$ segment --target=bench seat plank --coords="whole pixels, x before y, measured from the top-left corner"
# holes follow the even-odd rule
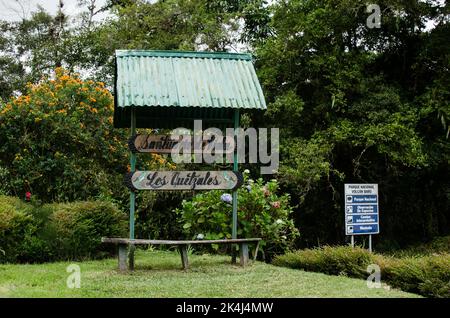
[[[248,243],[257,243],[255,258],[260,244],[261,238],[230,239],[210,240],[157,240],[135,239],[133,240],[125,238],[106,238],[104,237],[100,240],[104,243],[110,243],[118,245],[119,250],[118,257],[118,264],[119,270],[123,271],[126,270],[126,246],[129,246],[129,260],[128,268],[133,271],[134,267],[134,253],[135,245],[174,245],[178,246],[180,252],[182,263],[183,270],[187,270],[189,267],[187,248],[188,245],[209,244],[239,244],[240,248],[240,266],[245,266],[249,263],[248,248]]]
[[[123,238],[102,238],[102,242],[105,243],[126,244],[133,245],[182,245],[205,244],[221,244],[234,243],[253,242],[257,242],[261,240],[261,238],[232,239],[210,240],[156,240],[136,239],[132,240]]]

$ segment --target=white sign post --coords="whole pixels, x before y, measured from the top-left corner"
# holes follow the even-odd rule
[[[378,184],[345,184],[345,221],[346,235],[351,235],[351,244],[354,248],[354,235],[369,235],[369,249],[372,253],[372,234],[379,234],[379,221],[378,188]]]

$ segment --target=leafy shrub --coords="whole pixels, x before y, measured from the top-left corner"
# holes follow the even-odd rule
[[[182,200],[188,197],[189,193],[182,191],[140,191],[136,197],[136,227],[135,229],[136,237],[154,239],[158,239],[181,238],[183,235],[177,220],[177,214],[172,211],[182,204]]]
[[[28,214],[32,221],[32,223],[26,232],[19,249],[20,253],[17,258],[17,262],[43,262],[56,259],[55,248],[56,235],[53,224],[50,219],[53,212],[52,205],[27,204],[31,207],[28,210]]]
[[[299,234],[291,218],[292,208],[289,203],[289,194],[277,195],[278,185],[277,180],[272,180],[266,183],[260,178],[256,182],[245,177],[246,185],[238,189],[238,237],[261,237],[263,240],[260,245],[267,261],[273,255],[291,249]],[[222,200],[223,191],[208,191],[196,195],[190,200],[183,200],[181,208],[176,210],[179,216],[179,221],[182,225],[185,235],[194,239],[199,234],[203,234],[205,239],[216,239],[231,238],[232,228],[232,205]]]
[[[75,74],[70,74],[59,67],[55,72],[54,79],[44,78],[38,83],[28,85],[26,94],[13,98],[7,103],[0,106],[0,161],[5,168],[0,168],[0,181],[8,180],[0,186],[0,191],[22,197],[26,191],[30,191],[45,202],[84,200],[103,194],[118,197],[127,192],[122,181],[127,166],[128,156],[126,144],[127,138],[125,130],[113,129],[113,98],[102,82],[83,81]]]
[[[9,193],[10,188],[11,188],[9,184],[10,177],[9,176],[9,170],[5,167],[0,166],[0,195],[8,195]]]
[[[420,293],[426,296],[433,297],[441,297],[450,298],[450,254],[446,254],[441,256],[431,256],[427,257],[426,262],[425,273],[425,277],[424,281],[419,283],[420,289]]]
[[[409,247],[405,249],[394,251],[388,252],[394,256],[401,257],[413,256],[422,255],[428,255],[438,253],[450,253],[450,236],[439,237],[435,238],[431,241],[426,243],[418,244]]]
[[[104,236],[112,237],[117,236],[122,236],[126,234],[127,225],[125,215],[110,203],[97,201],[88,201],[65,204],[56,204],[51,218],[52,224],[55,228],[56,236],[56,249],[58,258],[67,258],[71,259],[86,258],[94,258],[100,256],[105,249],[105,245],[101,243],[101,237]]]
[[[31,216],[28,212],[28,208],[18,199],[5,196],[0,196],[0,262],[13,262],[20,256],[22,242],[25,236],[33,230],[33,220]]]
[[[108,246],[102,245],[100,241],[102,236],[120,236],[125,234],[127,227],[124,214],[117,209],[112,203],[96,201],[77,202],[68,204],[49,204],[41,206],[23,202],[19,199],[0,195],[0,263],[11,262],[42,262],[66,259],[98,258],[104,256],[111,251]]]
[[[344,275],[352,277],[365,279],[370,275],[366,272],[368,264],[379,264],[381,272],[381,279],[392,286],[403,290],[409,292],[417,293],[429,297],[450,297],[450,254],[436,254],[427,256],[398,258],[390,257],[371,253],[361,248],[352,248],[347,246],[333,247],[326,246],[321,248],[300,250],[276,257],[273,262],[274,265],[300,269],[334,275]]]
[[[287,267],[307,270],[308,271],[319,272],[331,275],[342,275],[361,278],[367,277],[366,269],[368,265],[374,263],[374,255],[361,248],[353,248],[346,246],[333,247],[325,246],[320,248],[300,250],[283,255],[276,258],[273,263],[278,266],[282,266]]]
[[[382,276],[394,287],[410,292],[418,293],[425,296],[432,297],[450,297],[450,254],[435,255],[416,257],[408,257],[391,260],[387,266],[382,267]]]

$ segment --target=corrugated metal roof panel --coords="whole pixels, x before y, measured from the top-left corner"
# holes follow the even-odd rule
[[[264,97],[251,60],[251,56],[247,54],[194,52],[155,51],[116,51],[117,66],[116,95],[117,107],[140,106],[150,106],[203,107],[253,109],[266,109]]]
[[[207,119],[213,122],[229,122],[235,109],[245,109],[266,110],[266,105],[262,90],[255,72],[250,54],[198,52],[124,50],[123,50],[117,50],[116,55],[115,103],[114,127],[130,127],[130,107],[136,107],[137,121],[137,127],[169,128],[176,127],[181,123],[187,123],[193,119]]]
[[[231,59],[252,60],[251,55],[247,53],[239,53],[217,52],[208,52],[186,51],[178,51],[156,50],[116,50],[116,57],[121,56],[158,57],[174,57],[197,58],[210,58]]]

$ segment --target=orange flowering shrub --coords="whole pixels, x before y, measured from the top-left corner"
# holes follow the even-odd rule
[[[113,99],[111,93],[105,88],[103,83],[81,80],[77,75],[71,74],[59,67],[52,78],[45,78],[36,84],[28,84],[26,94],[12,99],[6,105],[0,105],[0,166],[3,170],[1,178],[7,185],[3,184],[10,194],[22,196],[27,190],[45,201],[65,201],[83,199],[103,195],[116,198],[126,192],[122,184],[122,174],[126,172],[128,157],[126,129],[113,129]]]

